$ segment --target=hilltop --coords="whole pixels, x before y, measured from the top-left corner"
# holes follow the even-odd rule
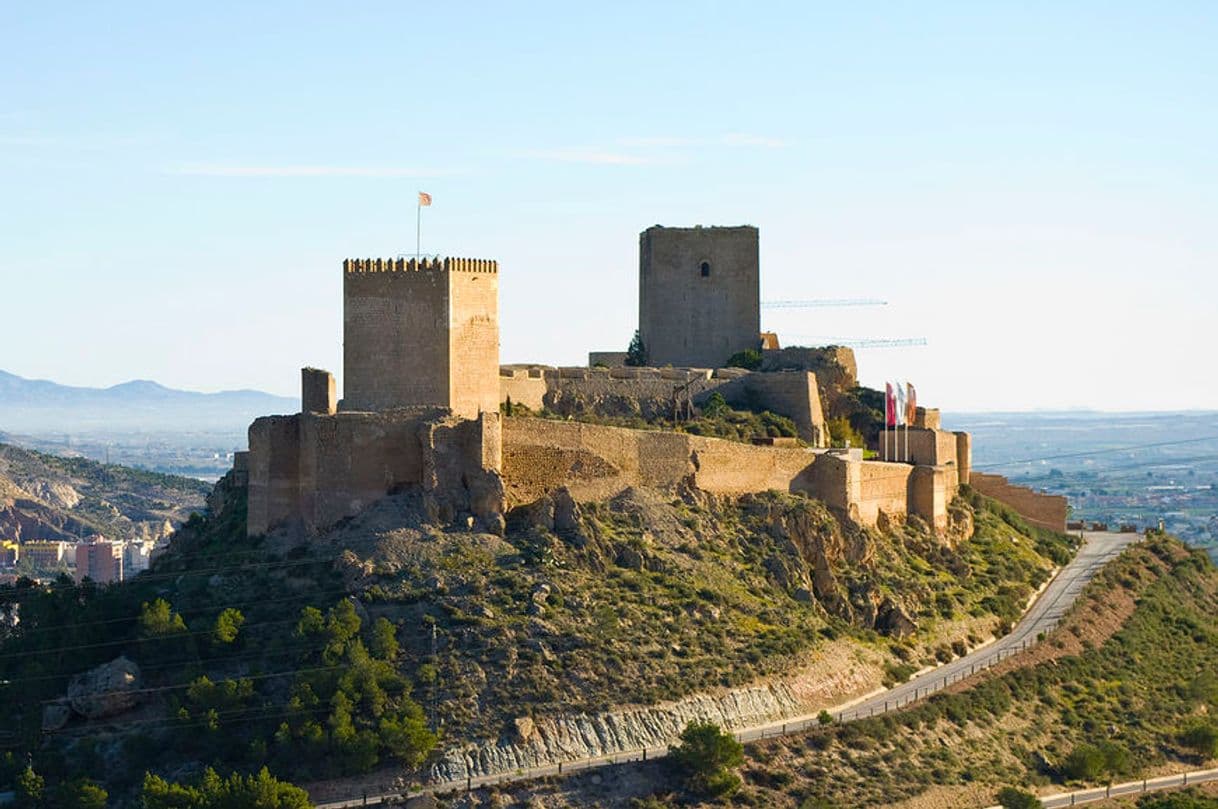
[[[61,458],[0,443],[0,538],[25,540],[42,539],[75,540],[99,533],[114,539],[159,539],[168,535],[194,512],[203,511],[209,486],[193,479],[153,473],[116,465],[106,465],[79,458]]]
[[[53,779],[66,763],[128,797],[146,768],[171,778],[188,778],[201,763],[246,770],[268,763],[277,776],[311,782],[315,795],[356,793],[368,783],[408,783],[514,770],[526,761],[597,754],[663,738],[697,713],[734,725],[834,704],[963,653],[1011,624],[1033,591],[1073,552],[1071,539],[1029,527],[1010,511],[977,495],[954,502],[952,532],[940,536],[916,519],[880,530],[840,521],[815,500],[777,493],[730,497],[634,489],[606,501],[577,504],[561,493],[510,512],[503,537],[436,524],[416,493],[395,494],[305,544],[289,529],[244,539],[244,490],[224,481],[212,501],[216,511],[186,523],[151,572],[119,587],[18,591],[22,622],[4,645],[0,665],[15,728],[37,750],[38,767]],[[70,677],[121,655],[136,664],[144,694],[116,714],[93,718],[65,708],[48,721],[43,706],[62,697]]]

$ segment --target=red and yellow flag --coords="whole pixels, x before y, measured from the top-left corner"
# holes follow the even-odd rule
[[[418,194],[418,203],[420,207],[427,206],[431,206],[432,202],[432,198],[429,193],[420,191]]]

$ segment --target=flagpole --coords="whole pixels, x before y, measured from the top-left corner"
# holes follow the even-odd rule
[[[420,259],[421,247],[421,196],[418,196],[416,203],[416,265]]]

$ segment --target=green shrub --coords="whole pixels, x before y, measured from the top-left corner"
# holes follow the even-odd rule
[[[762,359],[762,355],[760,351],[756,349],[747,349],[733,354],[726,362],[726,367],[735,367],[750,370],[756,370],[761,367]]]
[[[1211,722],[1198,721],[1188,726],[1182,730],[1178,737],[1181,744],[1203,758],[1208,759],[1218,756],[1218,726]]]
[[[669,747],[670,761],[685,778],[687,787],[695,794],[711,797],[725,796],[734,792],[739,788],[742,779],[732,770],[744,763],[743,747],[732,735],[723,731],[714,722],[690,722],[680,735],[681,744]]]
[[[1000,805],[1005,809],[1038,809],[1044,805],[1034,794],[1011,787],[1006,787],[999,791],[997,798]]]

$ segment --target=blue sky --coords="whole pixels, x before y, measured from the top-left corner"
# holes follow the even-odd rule
[[[1218,408],[1218,381],[1208,360],[1218,313],[1218,48],[1218,7],[1209,2],[635,3],[599,7],[570,3],[44,3],[0,7],[0,369],[75,384],[104,385],[138,377],[202,391],[246,386],[293,394],[302,364],[341,370],[341,258],[414,252],[415,190],[429,190],[436,204],[424,212],[423,251],[499,259],[503,362],[582,363],[589,349],[624,348],[637,318],[637,232],[652,224],[754,224],[761,228],[763,298],[882,297],[888,307],[775,313],[765,321],[783,337],[927,337],[927,347],[859,351],[863,382],[908,377],[926,401],[950,409],[1106,408],[1145,409]]]

